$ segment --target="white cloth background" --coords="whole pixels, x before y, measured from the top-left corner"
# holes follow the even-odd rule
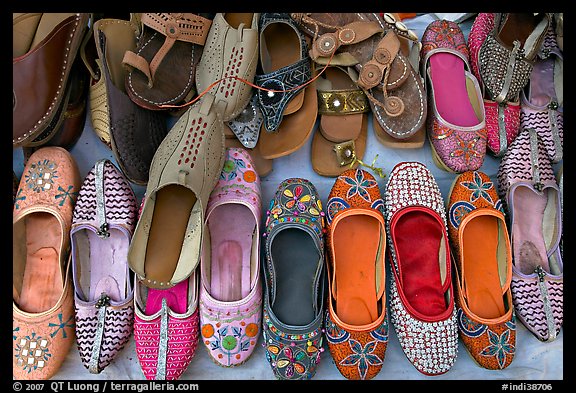
[[[392,324],[389,318],[389,341],[382,369],[375,379],[382,380],[563,380],[563,328],[555,342],[542,343],[517,320],[516,356],[510,366],[503,370],[487,370],[476,364],[460,341],[457,360],[449,372],[439,376],[430,377],[419,373],[406,358],[400,346]],[[266,359],[260,334],[259,344],[249,360],[239,367],[225,368],[214,364],[201,341],[189,367],[182,376],[181,380],[273,380],[274,376]],[[382,178],[369,169],[375,176],[383,193],[387,180],[387,176],[397,163],[405,161],[417,161],[424,164],[432,171],[445,200],[456,174],[446,172],[434,165],[428,141],[422,149],[390,149],[377,142],[370,120],[366,151],[363,162],[370,163],[378,155],[375,166],[383,169],[386,177]],[[313,171],[310,160],[311,137],[307,144],[291,155],[274,160],[272,173],[261,179],[263,208],[265,209],[281,181],[290,177],[301,177],[310,180],[316,187],[325,205],[326,200],[335,179],[318,175]],[[136,355],[134,342],[132,338],[114,362],[98,375],[91,374],[83,367],[75,344],[53,380],[144,380]],[[83,177],[90,171],[98,159],[106,158],[116,163],[111,151],[99,140],[94,132],[88,115],[83,133],[78,142],[71,150]],[[345,379],[338,371],[326,346],[314,380],[340,380]],[[425,14],[406,21],[407,26],[421,36],[427,25],[436,18],[433,14]],[[496,176],[500,160],[487,155],[480,170],[488,175],[497,186]],[[22,174],[23,166],[22,149],[13,149],[13,170],[19,178]],[[462,29],[467,37],[473,18],[461,23]],[[144,187],[132,185],[140,202],[145,191]],[[444,14],[451,19],[463,14]]]

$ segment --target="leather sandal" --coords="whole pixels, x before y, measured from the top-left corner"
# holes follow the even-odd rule
[[[130,98],[141,107],[151,110],[165,110],[161,105],[177,105],[188,101],[196,94],[195,81],[196,68],[202,54],[206,39],[212,23],[212,15],[208,14],[176,13],[142,13],[139,18],[141,25],[141,33],[138,37],[136,49],[125,52],[122,62],[128,69],[125,80],[125,89]]]
[[[317,103],[316,88],[314,83],[307,84],[312,78],[312,66],[308,52],[308,44],[305,37],[287,13],[261,13],[259,25],[260,35],[260,68],[255,77],[254,81],[257,86],[258,103],[264,119],[259,139],[261,153],[265,159],[273,159],[290,154],[302,147],[310,137],[316,121],[318,108]]]
[[[374,13],[313,13],[309,14],[292,14],[300,29],[313,39],[309,56],[317,63],[350,66],[354,66],[358,72],[357,84],[365,93],[369,100],[374,118],[380,125],[382,130],[393,139],[381,138],[389,147],[396,147],[419,132],[420,137],[414,146],[422,147],[424,143],[426,112],[426,94],[420,77],[408,57],[410,49],[408,43],[417,41],[418,37],[391,14],[385,14],[385,19]]]
[[[25,13],[23,14],[13,14],[13,147],[40,146],[46,143],[61,128],[73,89],[70,83],[73,65],[83,39],[88,29],[89,13]],[[40,69],[46,77],[36,78]],[[74,144],[76,140],[72,137],[71,142],[64,139],[64,143]],[[30,92],[35,92],[32,97]]]
[[[320,120],[318,128],[312,140],[311,159],[313,170],[320,175],[334,177],[349,169],[354,159],[362,159],[366,148],[366,141],[367,137],[369,104],[365,94],[353,81],[356,71],[352,68],[334,66],[327,68],[316,81],[318,98]],[[359,164],[356,162],[352,168],[356,168]]]

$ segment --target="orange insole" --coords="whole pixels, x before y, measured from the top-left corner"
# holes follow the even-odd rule
[[[241,23],[244,23],[245,28],[250,28],[252,24],[253,13],[225,13],[224,18],[232,28],[237,29]]]
[[[333,240],[334,248],[334,259],[336,298],[336,314],[345,323],[358,326],[368,324],[374,321],[378,318],[376,279],[376,263],[381,234],[379,222],[374,217],[358,215],[343,218],[338,224],[334,232]]]
[[[177,185],[168,185],[156,192],[156,198],[146,251],[144,270],[147,279],[165,283],[170,281],[174,273],[178,263],[188,223],[192,209],[196,201],[196,196],[192,191],[185,187]],[[149,287],[162,287],[148,284]]]
[[[504,315],[506,311],[504,305],[502,289],[498,272],[498,261],[497,257],[499,237],[499,231],[497,218],[490,216],[479,216],[472,219],[466,226],[463,233],[463,279],[468,305],[472,312],[482,318],[491,319]]]
[[[34,213],[26,218],[26,264],[24,270],[22,286],[18,303],[21,310],[32,313],[37,313],[49,310],[58,302],[63,290],[63,279],[60,264],[59,252],[61,237],[61,231],[60,224],[54,216],[48,213]]]

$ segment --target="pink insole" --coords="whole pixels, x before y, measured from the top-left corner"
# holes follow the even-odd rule
[[[547,203],[547,199],[546,195],[540,195],[529,188],[524,186],[520,186],[515,189],[513,197],[513,202],[514,214],[512,226],[513,240],[514,262],[517,268],[524,274],[532,274],[539,264],[544,270],[549,272],[548,260],[547,256],[546,247],[543,235],[543,221],[544,213]]]
[[[457,126],[466,127],[477,125],[479,122],[478,118],[471,103],[467,88],[464,61],[457,56],[449,53],[438,53],[431,56],[429,60],[430,64],[430,77],[432,82],[434,94],[434,98],[438,112],[446,121]]]
[[[548,104],[551,98],[557,99],[554,86],[554,59],[550,58],[536,61],[531,74],[529,88],[529,101],[533,104],[539,106],[543,106]]]
[[[253,238],[256,225],[254,216],[246,206],[238,204],[224,204],[215,208],[208,221],[211,241],[211,265],[210,294],[215,298],[221,301],[237,301],[247,296],[251,288],[251,263]]]
[[[37,313],[46,311],[56,304],[62,293],[63,279],[60,267],[59,252],[61,237],[60,225],[53,215],[46,213],[36,213],[30,215],[26,220],[26,246],[27,252],[21,292],[18,303],[20,308],[26,312]]]
[[[162,299],[166,297],[166,302],[169,309],[178,314],[183,314],[187,311],[188,301],[188,292],[189,280],[187,279],[168,289],[159,289],[149,288],[146,303],[145,315],[151,316],[161,310],[162,306]]]

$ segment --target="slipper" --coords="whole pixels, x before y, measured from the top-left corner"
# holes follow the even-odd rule
[[[388,341],[388,328],[385,290],[386,282],[384,265],[386,245],[385,221],[383,215],[383,201],[376,181],[370,173],[360,169],[350,169],[345,171],[338,177],[329,194],[327,206],[327,230],[329,299],[326,316],[326,336],[329,349],[340,373],[349,380],[373,379],[382,368]],[[370,350],[364,362],[360,360],[364,349],[369,346]]]
[[[546,149],[547,154],[553,164],[560,162],[563,157],[563,55],[558,46],[553,27],[549,26],[542,48],[535,61],[529,81],[526,86],[521,92],[521,101],[520,124],[522,129],[532,128],[536,130]]]
[[[422,37],[421,59],[422,75],[426,75],[426,84],[429,95],[428,100],[429,107],[427,120],[429,137],[434,159],[438,167],[450,172],[462,173],[466,171],[479,169],[483,165],[486,149],[486,141],[485,116],[481,90],[478,81],[470,71],[468,60],[468,51],[463,33],[455,22],[444,20],[436,20],[428,25]]]
[[[553,341],[557,336],[563,324],[563,264],[559,245],[562,232],[562,219],[559,189],[551,163],[548,157],[543,143],[534,129],[526,129],[521,131],[502,159],[498,172],[499,191],[501,199],[505,200],[510,221],[510,232],[512,247],[513,262],[512,293],[516,314],[523,324],[541,341]]]
[[[75,58],[88,27],[89,14],[83,13],[21,13],[13,15],[13,147],[24,147],[33,141],[46,130],[47,134],[41,140],[48,140],[50,135],[58,130],[66,109],[65,99],[70,93],[69,84],[72,66]],[[36,78],[40,69],[49,77]],[[37,141],[34,145],[38,146],[42,143]]]
[[[137,105],[150,110],[165,110],[161,105],[177,105],[187,102],[196,94],[195,81],[196,68],[202,54],[206,39],[212,23],[212,15],[185,13],[142,13],[139,17],[141,29],[136,48],[126,50],[122,62],[129,70],[125,78],[125,89],[128,95]]]
[[[405,140],[419,134],[409,142],[415,146],[422,147],[424,143],[426,113],[427,109],[425,91],[420,77],[408,57],[411,50],[410,45],[418,41],[418,36],[391,14],[385,14],[386,20],[376,13],[313,13],[309,14],[292,14],[292,18],[298,23],[300,29],[313,39],[310,54],[312,60],[319,64],[328,64],[346,66],[354,66],[358,72],[358,79],[355,81],[368,97],[374,118],[385,133],[389,134],[389,138],[379,138],[390,147],[399,147]]]
[[[127,260],[128,248],[137,218],[137,210],[136,197],[127,180],[118,168],[109,160],[103,159],[96,163],[83,182],[74,211],[71,232],[73,279],[75,289],[74,298],[76,310],[76,332],[79,354],[84,365],[92,374],[99,374],[115,359],[131,337],[134,314],[132,280]]]
[[[385,198],[386,223],[389,231],[389,245],[392,279],[390,283],[390,305],[391,318],[404,353],[413,366],[420,372],[426,375],[438,375],[448,372],[456,361],[458,346],[458,335],[452,278],[450,248],[446,225],[446,216],[442,195],[433,175],[425,165],[417,162],[403,162],[396,165],[390,173],[386,187]]]
[[[275,377],[282,380],[294,380],[311,379],[316,373],[322,351],[324,307],[324,282],[325,278],[324,261],[324,215],[320,198],[313,184],[306,179],[288,178],[281,183],[270,203],[264,232],[266,261],[264,272],[265,279],[263,317],[263,336],[265,344],[266,356]]]
[[[354,158],[362,160],[366,147],[368,117],[367,112],[371,111],[368,101],[363,91],[357,87],[349,73],[356,73],[353,69],[334,66],[327,68],[323,74],[316,80],[317,88],[320,120],[318,129],[314,136],[312,141],[311,160],[314,171],[323,176],[337,176],[349,168]],[[352,168],[356,168],[359,163],[355,163]]]
[[[210,197],[206,218],[208,240],[204,245],[201,263],[202,284],[200,291],[200,323],[203,342],[213,361],[222,367],[231,367],[243,364],[255,350],[261,325],[262,287],[260,271],[260,218],[261,212],[260,181],[249,153],[244,148],[228,148],[224,167],[219,180]]]
[[[306,38],[299,30],[288,14],[280,13],[261,13],[259,23],[260,67],[255,77],[254,81],[257,86],[258,103],[264,119],[260,135],[261,151],[264,158],[273,159],[290,154],[302,147],[311,135],[318,112],[316,90],[314,83],[309,83],[312,77],[311,65]]]
[[[76,162],[68,151],[60,147],[42,147],[31,155],[25,166],[13,210],[13,377],[20,380],[48,380],[57,373],[75,341],[73,286],[71,279],[70,236],[74,206],[81,182]]]
[[[512,252],[502,202],[498,196],[495,183],[484,173],[476,171],[468,171],[456,177],[449,192],[447,203],[449,237],[452,245],[455,280],[455,295],[460,336],[467,350],[477,363],[487,369],[497,370],[507,368],[514,359],[516,348],[516,327],[510,286],[512,278]],[[492,350],[494,336],[499,338],[500,350]]]

